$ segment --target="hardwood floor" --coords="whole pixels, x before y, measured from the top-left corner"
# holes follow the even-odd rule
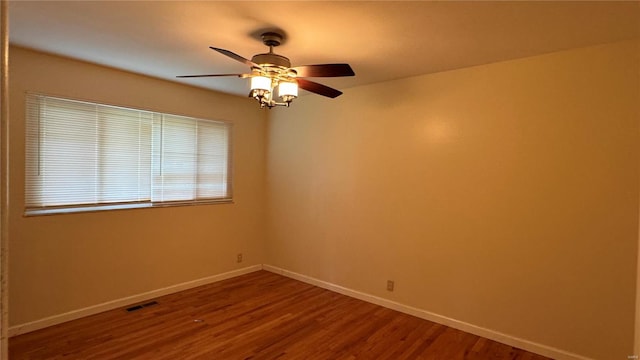
[[[543,360],[547,358],[444,326],[335,293],[265,271],[258,272],[154,299],[158,303],[130,312],[121,308],[11,338],[9,342],[10,359],[212,359],[322,359],[425,359],[454,360],[458,359]]]

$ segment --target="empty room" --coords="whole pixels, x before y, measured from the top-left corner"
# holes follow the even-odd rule
[[[640,1],[12,1],[1,0],[2,177],[1,181],[2,359],[379,359],[626,360],[640,357]]]

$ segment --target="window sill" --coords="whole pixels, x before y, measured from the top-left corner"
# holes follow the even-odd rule
[[[47,215],[68,214],[75,213],[96,212],[118,210],[154,208],[172,207],[181,206],[207,205],[218,204],[232,204],[234,203],[233,199],[216,199],[218,200],[194,201],[180,201],[156,203],[137,203],[88,206],[47,208],[39,209],[26,209],[24,213],[25,218],[26,217]]]

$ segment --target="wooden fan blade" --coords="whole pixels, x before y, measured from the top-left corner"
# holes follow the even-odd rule
[[[297,82],[299,87],[303,89],[326,97],[333,98],[340,96],[342,92],[333,88],[311,81],[303,79],[297,78]]]
[[[261,66],[243,57],[228,50],[212,47],[210,47],[211,49],[216,51],[229,57],[235,60],[243,63],[251,67],[256,67],[261,68]]]
[[[187,75],[175,76],[178,78],[189,78],[208,77],[227,77],[232,76],[236,77],[245,78],[250,77],[250,74],[204,74],[200,75]]]
[[[298,77],[333,77],[354,76],[355,74],[349,64],[319,64],[315,65],[307,65],[291,68],[296,71]]]

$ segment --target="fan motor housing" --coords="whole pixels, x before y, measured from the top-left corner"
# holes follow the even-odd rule
[[[291,64],[289,59],[283,56],[277,54],[271,53],[266,53],[262,54],[258,54],[253,56],[251,61],[257,64],[271,66],[277,66],[286,68],[290,68]]]

